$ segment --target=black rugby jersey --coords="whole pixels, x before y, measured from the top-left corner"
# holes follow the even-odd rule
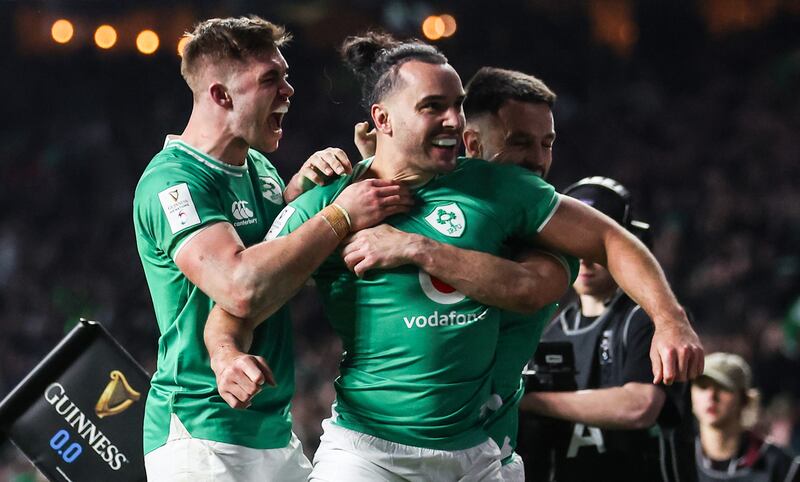
[[[521,454],[531,459],[529,480],[584,481],[642,481],[663,482],[696,480],[693,449],[694,436],[688,385],[676,384],[670,387],[663,387],[667,396],[655,425],[645,430],[613,430],[587,426],[583,424],[549,419],[545,422],[526,420],[520,427],[536,425],[544,429],[538,434],[526,434],[535,439],[536,454]],[[620,292],[611,301],[602,315],[595,318],[582,317],[578,302],[568,305],[546,329],[541,342],[568,342],[573,346],[575,361],[575,385],[578,390],[616,387],[631,382],[652,383],[652,367],[649,355],[654,326],[647,314],[627,296]],[[548,465],[548,476],[543,476],[543,465]],[[543,444],[548,446],[549,454],[542,453]]]

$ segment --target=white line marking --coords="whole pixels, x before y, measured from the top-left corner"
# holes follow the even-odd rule
[[[56,466],[56,470],[69,482],[74,482],[59,468],[61,467]]]

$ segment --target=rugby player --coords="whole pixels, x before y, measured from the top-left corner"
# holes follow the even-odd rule
[[[406,211],[412,203],[408,189],[395,183],[376,180],[352,186],[337,199],[338,211],[319,214],[290,236],[268,243],[261,243],[270,224],[283,207],[283,183],[272,164],[255,149],[272,153],[282,137],[281,120],[288,110],[294,90],[287,80],[288,66],[279,48],[290,38],[283,28],[256,17],[206,20],[196,26],[183,53],[181,72],[193,94],[192,114],[181,136],[171,136],[146,168],[135,190],[134,221],[138,249],[153,301],[160,333],[157,365],[145,409],[144,444],[147,479],[155,481],[192,480],[305,480],[311,468],[292,432],[289,405],[293,390],[293,356],[288,312],[279,309],[340,242],[329,226],[346,213],[354,230],[375,224],[386,216]],[[203,339],[203,326],[214,303],[233,313],[267,322],[252,335],[252,347],[265,358],[254,358],[267,372],[260,375],[278,386],[250,400],[250,411],[233,410],[217,393],[215,377]],[[336,162],[328,168],[348,170]],[[319,164],[314,158],[303,167]]]

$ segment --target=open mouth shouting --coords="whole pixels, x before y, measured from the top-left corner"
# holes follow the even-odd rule
[[[282,134],[282,128],[281,126],[284,115],[288,112],[289,108],[289,103],[285,103],[280,105],[271,112],[268,118],[268,127],[274,134],[278,135]]]

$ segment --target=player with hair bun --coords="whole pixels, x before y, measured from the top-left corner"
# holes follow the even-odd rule
[[[270,236],[282,237],[296,231],[321,210],[328,209],[346,187],[374,178],[399,180],[412,190],[418,203],[407,213],[387,218],[387,223],[346,238],[341,256],[330,256],[314,274],[329,319],[343,341],[345,352],[335,384],[337,398],[317,452],[311,480],[500,480],[500,451],[482,427],[494,400],[491,396],[492,372],[500,320],[499,308],[532,313],[559,296],[569,276],[563,265],[546,253],[538,255],[555,266],[558,278],[537,275],[535,267],[498,258],[512,241],[529,246],[536,242],[552,250],[608,263],[614,273],[671,329],[667,344],[693,344],[697,341],[659,268],[645,248],[613,222],[587,206],[561,196],[536,174],[517,167],[457,156],[465,124],[462,106],[464,92],[459,76],[438,49],[418,41],[400,42],[379,33],[347,39],[341,52],[362,83],[363,99],[376,129],[376,155],[354,166],[352,174],[306,193],[290,203],[271,228]],[[246,338],[248,324],[237,323],[226,316],[211,316],[206,329],[225,336]],[[682,371],[670,367],[669,377],[684,376],[696,369],[690,356]]]

